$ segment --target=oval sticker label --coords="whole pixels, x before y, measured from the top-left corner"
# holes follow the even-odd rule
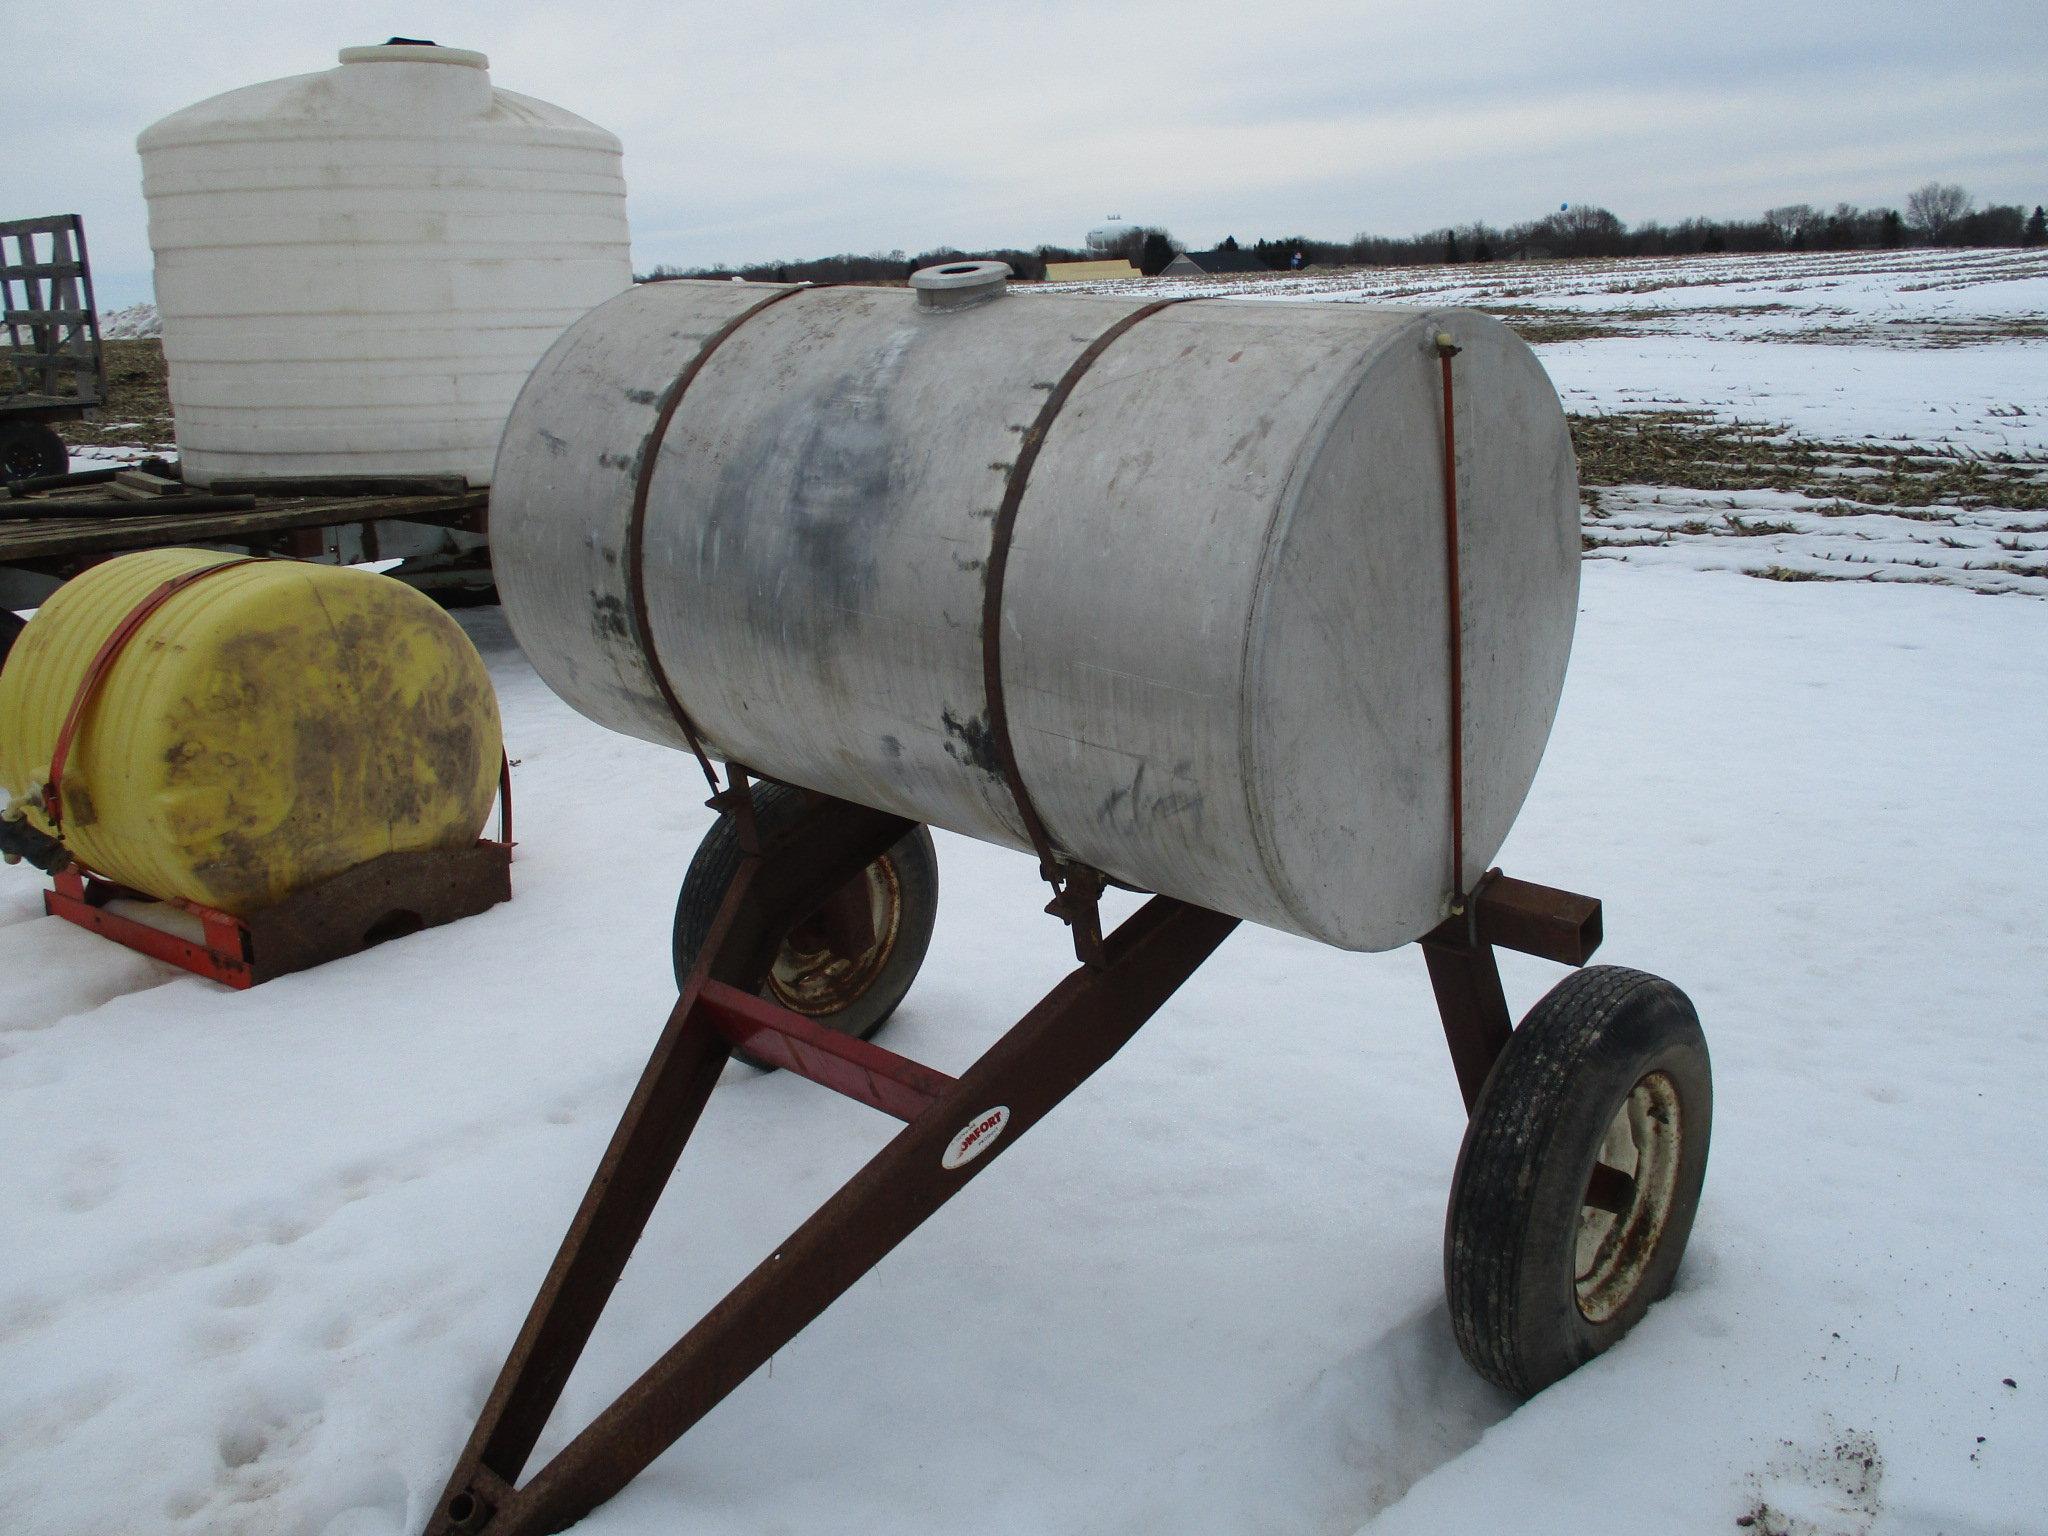
[[[989,1149],[1001,1135],[1007,1124],[1011,1113],[1007,1106],[997,1106],[978,1115],[951,1140],[942,1158],[942,1168],[952,1171],[973,1161]]]

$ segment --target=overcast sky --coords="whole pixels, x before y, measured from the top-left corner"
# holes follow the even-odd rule
[[[1478,219],[1507,224],[1579,201],[1605,205],[1626,220],[1748,214],[1785,202],[1892,204],[1927,179],[1959,180],[1982,201],[2048,202],[2048,5],[2038,0],[1678,0],[1678,4],[1377,0],[1116,0],[674,3],[218,3],[213,0],[0,0],[6,154],[0,157],[0,217],[83,212],[104,305],[147,297],[149,260],[133,137],[154,119],[222,89],[333,66],[337,48],[403,34],[486,51],[496,83],[583,113],[623,138],[637,268],[861,251],[1073,242],[1109,215],[1163,225],[1192,245],[1265,234],[1402,234]]]

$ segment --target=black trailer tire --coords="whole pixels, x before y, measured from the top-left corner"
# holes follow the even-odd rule
[[[1712,1117],[1711,1063],[1695,1011],[1683,992],[1654,975],[1604,965],[1573,974],[1546,995],[1511,1037],[1487,1078],[1468,1125],[1454,1180],[1446,1226],[1444,1259],[1447,1300],[1459,1348],[1478,1373],[1519,1397],[1534,1395],[1617,1342],[1672,1285],[1689,1236],[1704,1179]]]
[[[25,627],[25,622],[12,610],[0,608],[0,668],[3,668],[14,644]]]
[[[807,943],[806,925],[800,925],[783,944],[774,971],[759,990],[762,996],[830,1028],[865,1039],[873,1037],[907,995],[929,948],[938,906],[937,853],[928,829],[919,825],[856,878],[867,886],[875,945],[858,956],[843,956]],[[738,828],[731,815],[721,815],[700,845],[680,890],[673,931],[673,963],[679,988],[690,973],[741,861]],[[770,844],[792,824],[803,808],[803,793],[777,783],[754,785],[755,814],[763,842]],[[774,1066],[742,1050],[734,1055],[765,1072]]]
[[[17,421],[0,423],[0,481],[18,480],[65,473],[69,466],[69,451],[62,438],[53,428],[41,422]]]

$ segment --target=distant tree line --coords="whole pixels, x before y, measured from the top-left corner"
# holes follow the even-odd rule
[[[1287,270],[1296,260],[1311,266],[1383,266],[1506,260],[1902,248],[1912,246],[1982,247],[2048,244],[2048,215],[2042,206],[1992,205],[1979,209],[1964,187],[1932,181],[1906,197],[1904,210],[1836,204],[1831,210],[1798,203],[1769,209],[1753,220],[1691,219],[1669,224],[1649,220],[1631,227],[1605,208],[1589,205],[1567,206],[1545,217],[1505,227],[1476,222],[1403,237],[1363,235],[1338,243],[1304,236],[1261,237],[1243,245],[1232,235],[1220,248],[1247,251],[1275,270]],[[645,278],[744,278],[751,281],[835,283],[899,282],[921,267],[974,259],[1004,260],[1022,280],[1042,280],[1048,263],[1126,258],[1145,275],[1158,275],[1185,246],[1158,226],[1121,226],[1091,232],[1083,246],[965,251],[947,246],[910,255],[901,250],[746,265],[689,268],[658,266]]]
[[[1134,226],[1093,231],[1081,247],[1041,245],[1033,249],[993,248],[971,251],[944,246],[912,254],[897,250],[735,266],[680,268],[662,264],[640,278],[644,281],[668,278],[742,278],[751,281],[834,283],[898,282],[923,267],[967,260],[999,260],[1007,263],[1020,280],[1042,280],[1048,263],[1128,259],[1144,275],[1155,276],[1185,248],[1162,227]]]

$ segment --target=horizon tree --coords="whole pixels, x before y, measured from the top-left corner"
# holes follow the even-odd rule
[[[1906,217],[1909,224],[1925,233],[1932,242],[1939,243],[1961,219],[1971,211],[1974,199],[1962,185],[1930,181],[1909,194],[1906,203]]]
[[[1179,254],[1175,244],[1163,229],[1152,229],[1147,231],[1141,243],[1139,255],[1136,264],[1143,275],[1150,277],[1159,275]]]

